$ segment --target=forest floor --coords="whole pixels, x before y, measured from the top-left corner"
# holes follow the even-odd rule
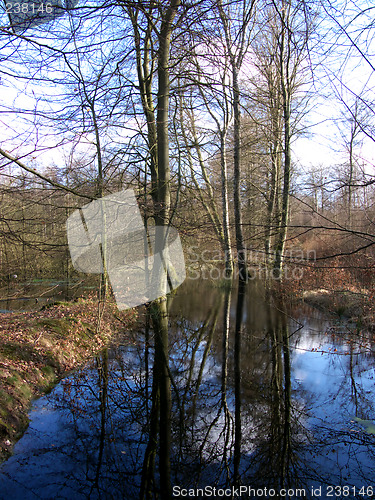
[[[28,312],[0,314],[0,463],[10,456],[14,444],[23,434],[29,423],[28,414],[32,399],[50,391],[54,386],[66,373],[82,364],[88,359],[101,351],[115,335],[128,329],[133,325],[137,314],[132,310],[120,313],[110,301],[106,306],[102,319],[100,332],[96,333],[98,310],[97,300],[80,298],[77,302],[57,304],[35,312]]]

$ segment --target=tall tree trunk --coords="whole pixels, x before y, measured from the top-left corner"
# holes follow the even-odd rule
[[[280,163],[279,155],[278,146],[272,145],[271,148],[271,169],[268,190],[269,191],[267,203],[267,211],[265,233],[265,263],[267,267],[271,262],[272,234],[272,230],[273,222],[275,219],[275,213],[276,199],[278,191],[278,186]]]
[[[217,4],[222,25],[224,30],[226,49],[230,64],[232,80],[233,105],[233,113],[234,123],[233,127],[234,139],[233,150],[234,172],[234,205],[235,227],[237,255],[239,274],[239,279],[243,281],[247,281],[247,274],[246,255],[242,227],[241,191],[240,182],[241,175],[240,162],[241,145],[240,140],[241,113],[240,106],[240,92],[238,78],[238,73],[243,61],[247,48],[249,39],[248,36],[249,25],[254,13],[255,5],[255,0],[243,3],[242,20],[242,25],[235,34],[231,33],[231,24],[224,10],[222,0],[219,0]]]
[[[222,206],[222,215],[223,237],[224,235],[223,245],[225,256],[225,273],[226,277],[230,277],[233,273],[233,264],[231,246],[229,214],[228,188],[227,175],[226,143],[226,133],[220,133],[221,146],[220,150],[221,164],[221,184]]]
[[[291,173],[291,156],[290,107],[291,81],[289,73],[289,68],[291,57],[291,50],[290,29],[288,25],[288,20],[290,5],[286,6],[283,1],[283,6],[281,10],[281,18],[282,26],[280,36],[280,47],[279,66],[282,102],[284,137],[284,161],[283,186],[280,223],[275,251],[274,270],[274,277],[281,278],[283,265],[283,256],[287,233],[287,228],[289,220],[290,181]]]
[[[274,273],[275,277],[281,277],[283,265],[283,256],[287,233],[287,228],[289,220],[290,183],[291,171],[291,160],[290,137],[290,104],[289,97],[285,89],[285,85],[283,85],[283,92],[285,101],[283,103],[284,129],[284,164],[283,187],[280,224],[275,252]]]
[[[228,183],[227,155],[226,148],[227,132],[230,121],[230,117],[228,111],[228,98],[225,89],[225,78],[223,77],[222,86],[223,84],[223,94],[224,104],[222,109],[224,114],[223,119],[223,124],[221,125],[219,120],[215,113],[211,110],[210,105],[201,87],[200,92],[206,106],[208,112],[216,123],[219,136],[220,136],[220,154],[221,176],[221,187],[222,209],[222,219],[221,230],[222,236],[221,240],[224,253],[225,265],[225,273],[226,277],[231,277],[233,273],[233,259],[231,245],[230,225],[229,216]]]
[[[266,267],[273,264],[271,256],[271,249],[273,249],[272,236],[272,228],[278,218],[277,201],[279,194],[280,173],[281,165],[281,148],[282,136],[280,105],[280,94],[277,75],[274,70],[266,68],[266,72],[269,101],[269,107],[271,131],[270,157],[271,161],[271,168],[268,187],[267,212],[265,232],[265,261]]]
[[[240,94],[238,80],[238,71],[234,60],[232,63],[233,106],[234,116],[234,149],[233,153],[234,167],[234,203],[235,225],[236,243],[239,275],[239,279],[246,282],[247,276],[246,255],[243,236],[242,225],[242,216],[241,201],[240,182],[241,178],[240,165],[240,126],[241,122],[240,103]]]
[[[163,228],[162,234],[156,239],[155,255],[164,249],[164,245],[169,223],[170,199],[169,136],[168,132],[169,104],[169,93],[170,87],[169,74],[170,42],[172,30],[172,23],[181,0],[172,0],[163,17],[159,35],[158,72],[157,121],[157,150],[158,170],[157,203],[155,214],[155,225]],[[155,301],[153,318],[155,335],[155,361],[160,363],[159,385],[160,389],[160,422],[159,426],[160,438],[160,448],[159,461],[161,498],[166,499],[171,498],[170,456],[171,440],[171,385],[169,371],[169,350],[167,298],[164,296]]]
[[[157,229],[155,241],[154,255],[165,256],[165,246],[170,218],[170,181],[168,124],[169,114],[169,94],[170,84],[169,77],[170,43],[175,16],[181,0],[171,0],[168,5],[158,4],[158,17],[157,22],[151,18],[155,11],[155,4],[149,8],[141,4],[127,9],[132,22],[137,56],[137,71],[143,109],[147,121],[148,133],[148,144],[150,160],[152,189],[151,193],[154,207],[154,218]],[[153,278],[159,287],[160,297],[151,304],[153,326],[155,334],[155,354],[153,378],[153,394],[155,401],[151,414],[151,422],[153,431],[144,463],[144,473],[153,468],[153,459],[155,448],[155,434],[156,430],[155,412],[159,414],[159,455],[160,495],[163,500],[171,498],[170,458],[171,436],[171,389],[169,369],[168,311],[166,294],[166,269],[160,269],[156,258],[152,272]],[[152,96],[152,84],[153,74],[150,68],[150,53],[153,49],[154,32],[158,40],[157,67],[158,83],[156,120]],[[140,34],[138,17],[140,12],[144,13],[147,25],[144,31],[143,48]],[[141,496],[147,498],[150,494],[151,482],[144,480]],[[155,26],[160,21],[159,31]]]
[[[212,187],[202,154],[194,122],[195,120],[193,113],[188,112],[188,116],[192,131],[192,137],[197,154],[201,172],[204,180],[206,189],[203,188],[197,180],[194,168],[193,159],[190,151],[189,142],[184,121],[183,108],[184,100],[182,95],[180,98],[180,124],[182,137],[186,148],[186,153],[193,182],[198,196],[213,226],[215,232],[219,240],[224,252],[225,252],[224,233],[215,201]]]

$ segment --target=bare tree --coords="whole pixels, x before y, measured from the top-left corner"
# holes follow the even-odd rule
[[[240,140],[241,115],[239,74],[250,45],[254,23],[254,19],[256,3],[254,0],[249,2],[243,1],[224,6],[221,0],[219,0],[217,6],[224,34],[224,39],[225,47],[231,70],[231,80],[233,115],[233,155],[234,177],[234,208],[237,255],[240,280],[247,280],[246,254],[243,235],[242,224],[241,193],[240,177],[241,173],[240,164],[240,151],[241,147]]]

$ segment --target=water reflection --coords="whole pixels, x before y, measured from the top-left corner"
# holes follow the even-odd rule
[[[375,440],[370,421],[374,416],[374,352],[371,338],[351,332],[348,325],[329,322],[309,308],[289,309],[269,296],[257,282],[245,288],[241,285],[233,289],[212,287],[207,283],[187,282],[175,296],[169,298],[169,318],[165,315],[161,320],[169,322],[169,347],[152,314],[160,318],[160,311],[145,310],[142,332],[126,333],[126,344],[104,352],[87,367],[64,380],[48,397],[35,402],[29,431],[17,445],[15,455],[2,467],[0,475],[0,498],[41,498],[166,499],[183,489],[212,486],[225,488],[251,485],[255,488],[305,488],[306,497],[311,497],[311,488],[330,485],[370,486],[373,475]],[[341,492],[336,498],[355,498],[354,489]]]

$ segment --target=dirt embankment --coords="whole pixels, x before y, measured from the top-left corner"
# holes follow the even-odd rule
[[[28,425],[28,413],[32,399],[50,390],[65,373],[75,368],[104,348],[115,334],[126,329],[134,323],[136,315],[134,311],[118,312],[114,304],[110,303],[106,306],[101,323],[100,333],[96,333],[98,309],[97,302],[89,299],[81,299],[76,303],[62,303],[37,312],[0,314],[0,463],[10,455],[14,443],[22,436]]]
[[[367,293],[363,292],[347,290],[332,290],[321,288],[322,289],[308,290],[303,292],[302,297],[305,302],[319,308],[338,315],[344,317],[354,320],[363,322],[372,321],[371,317],[366,315],[369,298]]]
[[[311,305],[327,312],[349,320],[359,329],[374,332],[375,326],[374,293],[367,290],[336,290],[322,288],[318,289],[308,290],[303,291],[300,297],[303,301]]]
[[[332,258],[319,264],[315,263],[309,264],[290,264],[288,277],[284,278],[279,289],[286,300],[298,301],[302,300],[309,304],[325,311],[339,316],[348,319],[360,329],[375,331],[375,265],[372,259],[365,259],[366,256],[356,256],[351,255],[347,257],[340,257]]]

